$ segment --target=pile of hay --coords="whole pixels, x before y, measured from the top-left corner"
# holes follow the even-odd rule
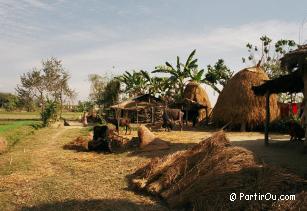
[[[146,127],[142,125],[138,129],[139,147],[142,151],[153,151],[160,150],[169,149],[169,143],[158,138]]]
[[[255,96],[252,90],[252,86],[260,85],[265,81],[269,79],[267,75],[261,68],[257,67],[253,67],[251,68],[247,68],[240,71],[236,74],[229,80],[217,99],[217,102],[213,110],[213,115],[212,117],[214,122],[220,125],[223,125],[231,122],[232,126],[235,127],[240,126],[242,131],[246,128],[253,129],[253,128],[264,124],[265,121],[266,111],[265,109],[266,101],[264,96]],[[277,103],[277,95],[271,95],[270,100],[270,113],[271,121],[275,120],[279,115],[279,109]]]
[[[137,190],[141,191],[145,191],[153,195],[159,196],[166,200],[171,208],[188,208],[196,210],[254,210],[267,209],[272,205],[273,201],[252,201],[238,200],[232,203],[229,199],[230,194],[234,192],[238,194],[241,192],[246,194],[259,193],[285,194],[296,193],[307,187],[306,182],[298,177],[279,170],[262,165],[256,162],[253,153],[243,148],[230,146],[230,143],[223,132],[218,132],[211,137],[204,140],[189,150],[183,151],[161,158],[155,158],[148,164],[134,173],[131,177],[130,181],[130,185]]]
[[[0,154],[1,154],[6,151],[7,147],[7,142],[2,138],[0,138]]]
[[[80,136],[78,137],[72,141],[67,144],[64,145],[63,148],[64,149],[80,151],[88,151],[88,145],[89,139],[86,139]]]
[[[285,211],[285,210],[289,211],[306,210],[307,210],[307,193],[306,191],[302,191],[302,192],[295,195],[295,200],[279,201],[273,204],[273,209],[271,210],[278,211]]]
[[[186,87],[184,91],[184,98],[187,99],[191,100],[191,102],[194,102],[200,105],[200,106],[207,107],[208,113],[208,117],[211,110],[212,109],[211,104],[209,98],[206,92],[201,86],[200,84],[192,81],[187,84]],[[198,114],[197,121],[199,122],[206,118],[206,109],[202,108],[201,109],[197,109]]]

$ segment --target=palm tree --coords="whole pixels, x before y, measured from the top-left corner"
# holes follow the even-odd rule
[[[198,65],[197,64],[197,59],[193,59],[194,56],[197,50],[193,50],[190,54],[185,63],[184,64],[180,62],[180,59],[177,55],[176,66],[177,67],[174,67],[168,62],[165,63],[165,65],[161,65],[156,67],[154,71],[151,73],[168,73],[170,76],[168,80],[172,83],[171,84],[175,89],[175,90],[178,94],[179,95],[174,97],[177,97],[182,98],[183,96],[186,79],[189,77],[192,70],[197,69]]]

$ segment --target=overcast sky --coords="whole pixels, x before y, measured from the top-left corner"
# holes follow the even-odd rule
[[[246,66],[240,58],[247,55],[245,47],[246,42],[256,43],[260,35],[268,35],[275,40],[283,38],[292,39],[299,43],[299,32],[302,27],[301,43],[307,40],[307,24],[302,26],[303,18],[307,19],[307,0],[260,0],[256,1],[236,0],[217,0],[213,1],[201,0],[76,0],[0,0],[0,74],[0,92],[13,92],[21,74],[30,70],[35,66],[39,67],[42,59],[46,59],[53,56],[63,60],[64,66],[72,75],[70,84],[79,94],[78,98],[83,100],[87,98],[89,91],[88,75],[92,73],[117,75],[126,70],[141,69],[152,71],[154,67],[167,61],[174,62],[177,55],[184,60],[193,49],[197,49],[197,57],[202,68],[209,64],[213,64],[218,58],[223,58],[228,66],[237,71]],[[210,98],[214,103],[217,96],[208,88]]]

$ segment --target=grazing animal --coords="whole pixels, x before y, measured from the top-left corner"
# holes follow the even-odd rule
[[[296,140],[301,141],[303,137],[304,139],[305,133],[305,132],[303,128],[301,127],[299,123],[292,121],[291,121],[287,124],[289,124],[289,134],[291,138],[290,137],[290,141],[294,141]]]
[[[184,113],[179,109],[170,109],[168,108],[163,111],[162,119],[163,117],[163,125],[161,125],[167,129],[173,129],[174,124],[177,122],[179,122],[180,128],[182,131],[183,123],[183,119]]]
[[[117,118],[110,118],[108,117],[105,119],[107,123],[113,124],[116,128],[116,131],[119,132],[119,127],[117,126],[121,126],[126,128],[126,130],[125,134],[127,134],[127,132],[128,128],[130,132],[128,133],[131,134],[131,132],[130,119],[124,118],[115,119]]]

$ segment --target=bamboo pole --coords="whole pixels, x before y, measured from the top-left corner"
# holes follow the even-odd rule
[[[265,128],[265,137],[264,142],[265,140],[265,145],[268,145],[269,143],[269,130],[270,114],[270,94],[268,91],[265,96],[266,98],[266,113]]]

